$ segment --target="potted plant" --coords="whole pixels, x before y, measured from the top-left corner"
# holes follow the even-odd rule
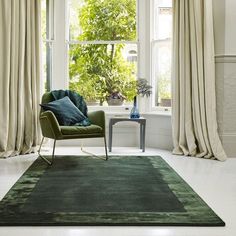
[[[171,107],[171,84],[169,79],[167,78],[169,77],[162,75],[158,80],[158,95],[160,103],[160,106],[167,107]]]
[[[148,81],[147,80],[143,78],[139,78],[137,81],[136,87],[137,93],[137,95],[141,95],[143,97],[150,97],[150,96],[152,93],[152,86],[148,84]]]
[[[115,91],[111,93],[110,93],[108,97],[107,95],[107,101],[108,105],[113,106],[122,105],[125,99],[125,98],[119,91]]]
[[[139,78],[136,82],[136,95],[134,97],[133,104],[133,108],[131,109],[130,118],[138,118],[140,117],[139,110],[137,106],[137,95],[141,95],[141,97],[149,97],[151,95],[152,91],[152,86],[148,84],[148,82],[147,80],[143,78]]]
[[[129,78],[125,75],[122,76],[122,73],[118,72],[115,70],[113,70],[112,73],[108,73],[105,79],[105,83],[104,94],[105,94],[108,105],[112,105],[114,106],[118,105],[122,105],[125,100],[127,101],[131,101],[136,93],[135,88],[135,79],[131,78]]]

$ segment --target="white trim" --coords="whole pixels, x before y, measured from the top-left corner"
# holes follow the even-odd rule
[[[69,31],[68,0],[62,0],[58,1],[54,1],[54,29],[53,38],[45,40],[48,42],[52,43],[52,89],[65,89],[69,87],[69,78],[68,55],[69,45],[78,44],[118,44],[122,43],[129,44],[137,44],[137,53],[138,57],[137,64],[137,78],[146,78],[149,82],[153,84],[152,79],[151,69],[152,69],[151,63],[152,59],[152,46],[150,26],[152,25],[152,21],[150,17],[149,17],[152,12],[152,4],[154,0],[146,1],[148,0],[137,0],[137,11],[136,18],[137,30],[136,34],[137,40],[133,41],[117,40],[114,41],[104,40],[85,41],[69,40]],[[153,110],[151,99],[144,99],[141,103],[140,112],[146,112],[150,111],[159,112],[159,111],[163,112],[165,108],[156,107],[155,106]],[[131,106],[111,107],[112,106],[107,107],[95,106],[90,109],[102,109],[108,111],[112,111],[123,112],[126,108]]]
[[[97,45],[104,44],[138,44],[138,41],[123,41],[122,40],[118,41],[120,40],[112,41],[113,40],[109,41],[98,40],[92,41],[80,41],[70,40],[65,41],[69,44],[83,44],[81,45],[88,44],[99,44]]]
[[[54,41],[55,40],[44,39],[46,40],[42,40],[42,42],[47,43],[53,43]]]
[[[151,98],[149,110],[155,112],[165,112],[168,114],[170,111],[171,113],[171,107],[164,107],[154,105],[156,104],[155,99],[156,101],[156,80],[154,77],[155,73],[154,72],[154,62],[153,64],[154,58],[154,48],[158,43],[165,42],[172,42],[172,40],[171,38],[159,39],[155,39],[154,36],[154,27],[156,27],[155,23],[154,14],[154,5],[155,5],[154,1],[159,1],[157,0],[150,0],[150,8],[149,6],[150,14],[150,56],[151,60],[150,65],[150,74],[151,72],[150,78],[151,84],[153,88],[153,92],[151,96]]]
[[[67,90],[69,87],[69,78],[70,80],[69,75],[69,44],[67,42],[69,38],[69,5],[68,0],[65,0],[65,51],[66,49],[65,55],[65,59],[64,59],[66,64],[65,71],[65,77],[66,81],[65,82]]]
[[[217,54],[219,55],[215,55],[215,63],[236,63],[236,55],[234,54],[227,54],[229,55],[225,54]]]
[[[123,105],[121,106],[88,106],[88,111],[91,111],[102,110],[108,114],[130,114],[130,112],[132,108],[132,106],[130,105]]]
[[[150,80],[152,88],[153,89],[150,101],[150,109],[148,110],[152,111],[154,106],[152,105],[155,104],[156,91],[155,90],[156,86],[156,82],[154,78],[154,65],[153,67],[154,53],[153,54],[154,45],[153,41],[155,23],[154,16],[154,1],[156,0],[151,0],[150,3],[150,9],[149,7],[150,15],[150,50],[150,62],[151,60],[150,67]]]
[[[153,106],[151,112],[164,112],[171,113],[172,109],[172,107],[167,107],[159,106],[155,106],[154,108]]]
[[[151,42],[153,44],[161,42],[166,42],[170,41],[171,42],[172,41],[171,38],[167,38],[163,39],[152,39]]]
[[[50,15],[49,24],[49,39],[53,41],[55,37],[55,32],[54,30],[55,26],[54,21],[55,23],[55,15],[54,4],[54,0],[49,0],[49,17]]]
[[[52,64],[54,69],[53,71],[52,82],[52,89],[63,89],[68,87],[67,80],[67,66],[66,61],[67,49],[65,40],[66,36],[66,1],[68,0],[62,0],[58,1],[55,1],[54,8],[54,23],[55,21],[54,29],[55,33],[53,47],[53,60]]]

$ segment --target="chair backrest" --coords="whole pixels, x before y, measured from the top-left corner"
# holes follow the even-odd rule
[[[53,101],[54,101],[54,99],[51,93],[52,92],[47,92],[45,93],[44,93],[41,100],[41,104],[45,104],[50,102]],[[41,106],[40,113],[40,114],[44,111],[42,107]]]
[[[45,93],[44,93],[42,97],[41,102],[43,104],[50,103],[48,102],[54,101],[54,99],[51,93],[52,92],[47,92]]]
[[[82,96],[77,93],[73,91],[67,90],[53,90],[55,91],[47,92],[42,96],[42,98],[41,103],[43,104],[48,103],[55,100],[55,99],[59,99],[65,96],[68,96],[75,105],[75,106],[79,108],[84,115],[87,116],[87,106]],[[43,111],[41,108],[41,112]]]

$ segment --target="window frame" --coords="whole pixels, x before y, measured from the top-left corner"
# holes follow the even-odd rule
[[[157,106],[155,105],[155,101],[157,97],[156,90],[155,92],[156,86],[156,82],[154,68],[155,67],[154,62],[154,49],[157,44],[163,41],[163,39],[155,39],[154,36],[155,18],[154,13],[155,9],[154,7],[155,3],[154,2],[159,0],[150,0],[150,43],[150,56],[151,60],[150,67],[150,78],[151,84],[154,90],[151,96],[150,103],[150,111],[153,112],[170,114],[172,110],[172,107],[167,107]],[[172,38],[170,38],[170,43],[172,42]]]
[[[46,71],[46,85],[47,83],[46,90],[47,92],[51,90],[52,86],[53,68],[53,50],[54,38],[54,34],[55,24],[54,26],[55,18],[54,20],[55,13],[54,4],[54,0],[46,0],[46,39],[42,39],[42,44],[46,44],[46,66],[47,64]]]
[[[68,55],[69,43],[89,43],[86,41],[81,42],[69,40],[69,31],[68,0],[61,0],[59,1],[54,1],[54,33],[52,41],[49,43],[52,43],[52,67],[51,90],[58,89],[69,89],[69,59]],[[152,50],[153,46],[152,44],[153,26],[154,23],[153,18],[154,13],[153,8],[154,0],[136,0],[137,13],[136,17],[137,31],[137,40],[132,42],[137,44],[137,78],[146,78],[151,85],[155,88],[153,85],[153,54]],[[138,96],[138,103],[141,114],[150,112],[170,115],[171,108],[160,107],[158,106],[153,106],[153,98],[155,91],[154,91],[150,98],[144,99]],[[130,112],[131,106],[125,105],[121,106],[89,106],[89,110],[102,110],[113,113],[126,114]],[[113,41],[92,41],[93,43],[104,44],[104,42],[109,43]],[[117,43],[130,43],[133,41],[124,41],[114,41]]]
[[[69,4],[69,0],[66,0],[67,8],[67,12],[66,23],[67,27],[66,34],[67,54],[66,56],[67,66],[67,89],[69,86],[69,80],[70,82],[69,73],[69,56],[68,58],[70,45],[84,45],[88,44],[97,45],[107,44],[105,45],[114,44],[135,44],[137,47],[137,74],[136,78],[139,78],[139,73],[140,75],[139,68],[139,61],[140,55],[139,51],[140,47],[139,38],[139,6],[140,0],[136,0],[136,40],[131,41],[123,40],[93,40],[89,41],[85,40],[84,41],[76,40],[70,40],[69,37],[70,24],[69,19],[70,18],[68,12],[69,12],[68,8]],[[90,110],[101,110],[107,111],[111,110],[117,112],[122,112],[126,113],[129,112],[133,105],[125,104],[121,106],[92,106],[90,105],[88,106]]]

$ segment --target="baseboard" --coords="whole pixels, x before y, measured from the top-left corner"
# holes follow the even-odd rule
[[[220,135],[224,149],[228,157],[236,157],[236,134],[222,134]]]
[[[232,54],[233,55],[216,55],[215,58],[215,63],[236,63],[236,55]]]

